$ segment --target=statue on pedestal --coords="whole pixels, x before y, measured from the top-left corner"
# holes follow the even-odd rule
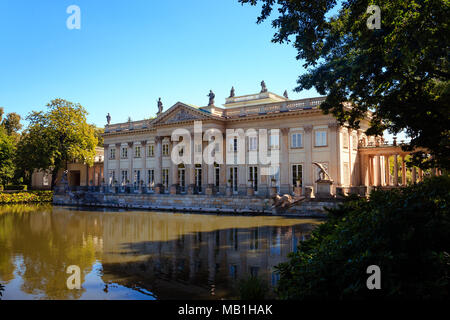
[[[214,101],[215,95],[212,91],[211,89],[209,93],[207,96],[209,97],[209,101],[208,106],[212,106],[214,105]]]
[[[161,98],[159,98],[157,102],[158,110],[157,115],[161,114],[163,111],[163,104],[161,100]]]
[[[234,97],[235,96],[235,92],[234,85],[231,89],[229,98]]]
[[[311,162],[318,167],[320,171],[319,172],[319,180],[324,181],[332,181],[332,180],[326,168],[321,164],[317,162]]]
[[[264,80],[261,82],[261,93],[267,92],[268,91]]]
[[[107,121],[107,125],[110,125],[111,119],[110,113],[108,113],[106,117]]]

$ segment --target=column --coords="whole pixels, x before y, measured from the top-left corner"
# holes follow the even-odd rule
[[[186,171],[186,175],[187,175],[186,179],[188,188],[188,193],[193,192],[195,183],[195,173],[194,152],[194,139],[191,131],[190,140],[190,164],[187,164]]]
[[[402,159],[402,185],[405,186],[406,186],[407,179],[406,178],[406,166],[405,157],[403,154]]]
[[[333,184],[337,184],[339,180],[339,173],[338,175],[339,167],[339,136],[337,131],[338,127],[338,123],[328,123],[329,133],[330,156],[331,158],[329,164],[329,172],[331,177],[334,181]]]
[[[389,159],[389,155],[384,155],[385,165],[385,185],[388,186],[390,185],[390,170]]]
[[[133,163],[134,155],[134,144],[135,143],[131,142],[129,143],[128,144],[128,153],[129,169],[129,173],[128,178],[130,185],[132,185],[134,181]]]
[[[281,136],[280,143],[280,194],[287,194],[291,193],[290,187],[289,176],[289,128],[281,128],[280,131]]]
[[[304,180],[304,186],[313,186],[314,182],[312,176],[312,143],[312,129],[313,129],[312,125],[308,125],[304,127],[305,137],[304,141],[305,155],[305,159]]]
[[[381,186],[382,184],[381,161],[381,156],[379,155],[377,156],[376,157],[376,163],[377,181],[377,186]]]
[[[418,171],[419,181],[422,182],[423,180],[423,171],[420,167]]]
[[[368,186],[369,186],[369,166],[368,162],[369,160],[367,155],[360,154],[361,164],[361,185]]]
[[[394,186],[398,186],[398,156],[396,153],[394,156]]]
[[[226,134],[224,131],[222,134],[222,149],[222,164],[219,165],[220,169],[220,176],[219,189],[221,194],[226,194],[227,178],[226,154],[227,151],[226,146],[227,148]]]

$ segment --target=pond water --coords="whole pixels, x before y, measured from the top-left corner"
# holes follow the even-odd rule
[[[279,278],[272,267],[287,260],[287,254],[297,249],[298,242],[308,238],[312,229],[322,221],[313,219],[295,219],[267,216],[257,217],[116,210],[108,209],[94,210],[46,205],[14,205],[0,207],[0,282],[4,287],[0,299],[217,299],[238,297],[238,284],[241,279],[248,279],[251,274],[262,279],[271,287],[276,284]],[[71,264],[80,267],[81,289],[71,289],[67,288],[67,279],[72,275],[66,271]]]

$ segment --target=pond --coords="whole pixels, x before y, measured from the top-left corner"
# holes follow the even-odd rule
[[[314,219],[297,219],[268,216],[240,216],[116,210],[110,209],[91,210],[84,208],[61,207],[48,205],[13,205],[0,207],[0,282],[4,287],[0,299],[208,299],[235,298],[239,296],[238,287],[240,280],[255,276],[264,280],[270,288],[275,285],[279,278],[272,267],[287,260],[287,254],[296,250],[299,242],[309,237],[311,230],[322,221]],[[66,271],[71,265],[79,266],[81,289],[68,289],[67,279],[72,275]]]

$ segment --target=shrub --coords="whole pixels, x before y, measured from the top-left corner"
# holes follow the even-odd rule
[[[0,185],[0,191],[1,193],[4,189],[3,185]]]
[[[239,286],[240,300],[261,300],[265,298],[268,292],[268,286],[263,280],[256,277],[251,276],[250,278],[240,281]]]
[[[27,191],[27,185],[8,185],[4,187],[4,190],[22,191]]]
[[[419,184],[390,191],[373,191],[369,199],[352,199],[347,201],[337,209],[329,210],[329,219],[313,231],[311,239],[302,243],[296,253],[291,253],[289,262],[278,265],[280,277],[277,293],[283,299],[360,299],[372,297],[417,299],[448,298],[450,282],[449,274],[450,218],[450,177],[436,177]],[[378,265],[381,270],[381,290],[368,290],[366,284],[369,275],[365,272],[370,265]]]
[[[31,192],[6,193],[0,193],[0,204],[22,203],[35,202],[51,202],[53,198],[53,191],[33,191]]]

